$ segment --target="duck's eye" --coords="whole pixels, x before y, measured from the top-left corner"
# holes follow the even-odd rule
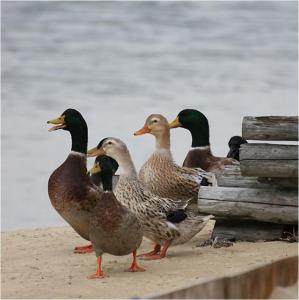
[[[109,140],[108,145],[111,145],[113,143],[110,141]]]
[[[152,121],[152,123],[157,123],[159,121],[155,119],[155,120]]]

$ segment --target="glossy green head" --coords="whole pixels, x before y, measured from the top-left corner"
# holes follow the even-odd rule
[[[185,109],[180,112],[177,117],[173,122],[169,124],[170,128],[174,128],[181,127],[189,130],[192,136],[192,147],[198,147],[209,146],[210,142],[209,141],[209,125],[208,120],[203,113],[197,110],[193,109]]]
[[[89,172],[91,174],[93,182],[96,184],[100,181],[97,179],[100,179],[102,183],[104,191],[112,191],[112,177],[116,172],[119,166],[117,162],[112,158],[105,155],[98,155],[95,160],[94,165]]]
[[[47,123],[56,125],[49,129],[49,131],[54,131],[60,129],[66,130],[70,132],[72,139],[72,150],[78,152],[86,154],[87,149],[88,131],[87,125],[83,117],[80,112],[74,109],[66,109],[61,115],[61,116],[53,120],[48,121]]]

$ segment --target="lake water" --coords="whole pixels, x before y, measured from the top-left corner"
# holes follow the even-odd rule
[[[231,136],[241,133],[242,117],[248,115],[297,115],[297,2],[222,2],[51,2],[2,2],[2,177],[2,230],[52,226],[65,224],[51,206],[47,192],[47,182],[51,173],[66,157],[70,149],[70,138],[68,132],[60,131],[49,133],[46,121],[59,115],[67,108],[76,108],[84,115],[89,127],[89,145],[94,146],[105,136],[119,137],[127,143],[138,170],[154,149],[154,140],[152,136],[133,137],[133,132],[143,126],[145,118],[152,113],[161,113],[171,120],[184,108],[195,108],[204,112],[210,121],[211,143],[215,154],[225,156],[228,150],[227,143]],[[175,160],[181,164],[190,146],[190,137],[187,131],[179,129],[172,131],[172,149]]]

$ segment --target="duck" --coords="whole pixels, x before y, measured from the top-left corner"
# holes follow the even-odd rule
[[[149,190],[154,194],[161,197],[168,197],[172,199],[189,199],[191,198],[197,200],[200,185],[210,186],[216,186],[216,179],[214,174],[203,170],[200,168],[194,169],[187,167],[180,167],[174,162],[170,147],[170,128],[167,120],[162,114],[151,114],[147,118],[143,127],[134,133],[135,137],[141,135],[148,133],[154,135],[156,142],[156,148],[154,152],[146,162],[144,163],[139,172],[139,179],[145,186]]]
[[[241,145],[244,144],[248,143],[247,140],[244,139],[240,136],[235,136],[231,137],[228,143],[229,149],[230,149],[227,155],[227,158],[231,158],[236,160],[238,161],[240,160],[239,155]]]
[[[169,125],[170,129],[174,128],[181,127],[186,129],[190,131],[192,138],[191,151],[190,149],[183,163],[183,167],[196,168],[201,168],[206,171],[216,173],[222,173],[224,170],[226,165],[237,165],[240,163],[238,161],[232,158],[222,157],[217,157],[212,154],[210,143],[209,128],[209,124],[208,120],[205,115],[201,112],[197,110],[193,109],[183,109],[177,116]]]
[[[53,172],[50,176],[48,182],[48,194],[52,205],[58,213],[83,239],[90,241],[89,232],[89,222],[90,216],[101,194],[101,192],[92,182],[87,172],[87,158],[88,128],[86,122],[80,112],[71,108],[66,110],[57,118],[46,122],[55,125],[48,130],[51,132],[59,130],[64,130],[70,132],[72,144],[70,152],[65,161],[57,168]],[[93,251],[92,244],[84,246],[75,247],[74,253],[89,253]]]
[[[113,189],[114,189],[117,183],[119,176],[115,174],[118,168],[118,164],[116,161],[109,157],[104,155],[101,155],[95,158],[94,165],[99,164],[99,165],[109,163],[112,171],[112,185]],[[98,187],[102,192],[103,190],[103,186],[100,172],[98,172],[91,174],[89,173],[92,183]]]
[[[117,256],[123,256],[132,253],[133,255],[133,261],[129,269],[125,270],[131,272],[143,272],[146,270],[137,263],[137,250],[142,242],[143,234],[142,227],[135,214],[132,212],[118,201],[112,190],[112,180],[116,165],[114,159],[107,156],[98,156],[92,168],[89,172],[92,175],[100,177],[103,189],[103,191],[90,217],[89,232],[89,236],[97,258],[97,269],[96,273],[89,276],[90,279],[99,278],[104,278],[110,276],[105,272],[103,271],[101,266],[102,262],[102,254],[107,253]]]
[[[181,127],[186,129],[190,131],[192,138],[191,151],[190,149],[183,163],[183,167],[196,168],[200,168],[206,171],[216,173],[222,173],[224,170],[226,165],[230,165],[239,164],[238,161],[232,158],[222,157],[217,157],[212,154],[209,137],[209,124],[208,120],[205,115],[201,112],[197,110],[193,109],[183,109],[177,116],[169,125],[170,129],[174,128]]]
[[[137,172],[126,144],[122,140],[112,137],[107,137],[99,143],[96,150],[89,152],[89,156],[106,155],[111,157],[117,161],[121,169],[120,173],[120,177],[114,192],[117,199],[120,203],[135,213],[142,226],[144,236],[155,243],[154,249],[150,252],[141,254],[141,259],[150,260],[164,259],[170,246],[185,243],[197,234],[213,216],[211,215],[205,216],[196,214],[185,209],[190,199],[175,200],[168,198],[161,198],[147,190],[138,178]]]

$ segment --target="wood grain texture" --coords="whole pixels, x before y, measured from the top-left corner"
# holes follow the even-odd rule
[[[241,160],[240,167],[242,176],[266,177],[276,177],[289,178],[298,177],[298,160],[287,160],[283,159],[281,160],[263,160],[259,159],[257,160]]]
[[[264,116],[260,117],[248,116],[243,118],[242,127],[242,137],[247,140],[285,141],[298,141],[298,116],[291,116],[287,117],[283,116]]]
[[[259,178],[255,177],[248,177],[250,176],[245,177],[241,175],[240,165],[230,165],[225,167],[223,173],[216,174],[217,182],[218,186],[225,187],[232,187],[263,188],[270,188],[274,187],[273,185],[269,185],[268,181],[264,182],[260,182]]]
[[[223,277],[191,284],[185,287],[166,292],[147,298],[148,299],[262,299],[269,298],[276,287],[285,287],[294,285],[298,280],[298,256],[286,258],[247,271],[231,276]],[[298,298],[298,292],[293,295],[293,300]]]
[[[199,200],[214,200],[226,202],[251,203],[268,204],[272,205],[289,206],[298,207],[298,195],[297,191],[284,191],[264,189],[252,188],[225,187],[224,187],[201,187],[199,193]]]
[[[229,201],[210,200],[204,199],[198,199],[198,206],[200,213],[214,214],[216,221],[218,216],[223,218],[232,219],[257,220],[255,221],[269,222],[281,224],[298,224],[298,212],[296,207],[290,206],[284,206],[256,203]]]
[[[217,237],[221,239],[226,239],[236,241],[252,241],[250,242],[261,240],[277,240],[282,237],[283,229],[283,225],[281,224],[270,223],[262,222],[247,220],[229,220],[217,220],[213,231],[212,238]]]
[[[266,159],[273,160],[298,160],[298,146],[296,145],[268,144],[270,143],[247,143],[240,146],[240,161],[247,160],[268,160]]]
[[[291,178],[275,178],[259,177],[258,180],[261,184],[267,188],[267,186],[270,188],[290,189],[297,190],[298,188],[298,179],[297,177]]]

